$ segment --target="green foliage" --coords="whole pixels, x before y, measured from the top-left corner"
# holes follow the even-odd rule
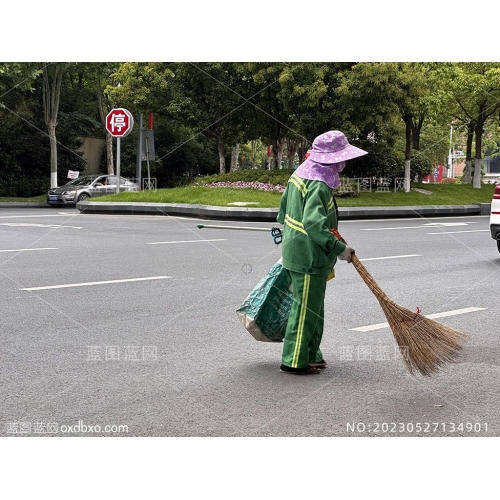
[[[256,181],[273,185],[286,185],[290,176],[293,172],[293,170],[287,169],[281,169],[279,170],[244,170],[223,174],[219,174],[200,177],[196,177],[193,181],[192,185],[197,186],[202,186],[210,183],[221,182],[236,182],[240,181],[245,182],[254,182]]]
[[[392,153],[374,152],[368,154],[354,159],[347,162],[346,166],[342,174],[348,177],[356,178],[363,177],[386,177],[390,179],[403,176],[404,172],[404,160],[401,156]]]
[[[421,180],[432,173],[434,168],[432,163],[425,153],[418,151],[413,150],[411,158],[411,171],[413,179],[416,176]]]
[[[403,176],[406,141],[404,116],[411,116],[412,150],[411,178],[422,178],[429,169],[429,160],[434,164],[445,162],[449,144],[450,123],[452,119],[456,141],[464,143],[458,149],[465,150],[464,137],[471,120],[479,120],[485,130],[483,153],[498,154],[498,123],[500,68],[499,63],[305,62],[280,62],[60,63],[65,68],[57,126],[59,182],[65,182],[67,170],[83,170],[78,137],[86,135],[104,137],[104,132],[97,99],[99,89],[106,88],[104,107],[124,107],[131,110],[137,123],[138,113],[154,113],[157,160],[150,162],[151,176],[157,178],[159,188],[186,185],[195,177],[211,175],[220,171],[218,146],[222,147],[228,168],[231,146],[240,143],[240,167],[254,172],[252,166],[264,167],[267,145],[286,145],[302,159],[315,136],[327,130],[342,129],[352,143],[369,151],[369,155],[349,162],[344,174],[350,177],[382,176],[391,178]],[[33,191],[36,185],[44,185],[50,174],[50,150],[43,113],[42,82],[39,63],[0,63],[0,176],[4,192]],[[126,176],[135,177],[137,137],[137,124],[133,133],[122,140],[121,171]],[[248,173],[250,181],[273,182],[268,176],[281,170]],[[20,187],[17,178],[22,178],[27,187]],[[147,166],[143,161],[143,176]]]

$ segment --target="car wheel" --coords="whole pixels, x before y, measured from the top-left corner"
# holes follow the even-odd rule
[[[87,193],[83,193],[79,196],[78,201],[81,202],[79,201],[84,201],[90,198],[90,197]]]
[[[500,240],[497,240],[497,246],[499,253],[500,251]]]

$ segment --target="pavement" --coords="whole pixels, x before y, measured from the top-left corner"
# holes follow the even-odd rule
[[[76,208],[83,214],[115,214],[173,216],[179,216],[192,217],[209,220],[246,221],[251,222],[275,222],[278,212],[278,208],[260,208],[239,206],[225,207],[189,204],[112,202],[85,201],[76,204]],[[470,205],[455,205],[435,206],[431,205],[419,206],[394,206],[358,207],[339,207],[339,220],[379,219],[384,218],[400,218],[420,216],[427,217],[461,216],[480,215],[490,215],[491,203],[475,203]],[[0,207],[11,208],[53,208],[44,203],[18,203],[1,203]]]

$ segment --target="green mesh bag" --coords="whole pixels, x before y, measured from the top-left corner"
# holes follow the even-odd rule
[[[245,329],[258,341],[271,342],[282,342],[285,335],[286,327],[292,304],[292,285],[290,277],[282,265],[280,259],[257,284],[249,294],[236,312]]]

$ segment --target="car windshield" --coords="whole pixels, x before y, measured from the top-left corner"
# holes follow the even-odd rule
[[[83,176],[73,180],[66,184],[67,186],[71,185],[72,186],[78,186],[89,185],[95,178],[96,177],[88,176]]]

